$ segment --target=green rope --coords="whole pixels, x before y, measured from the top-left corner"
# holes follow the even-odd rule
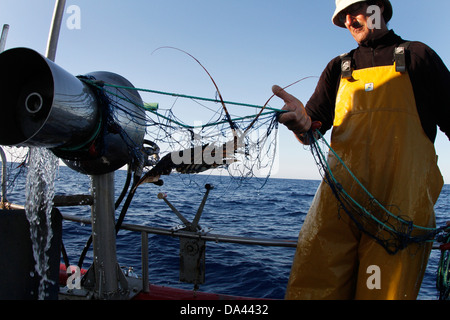
[[[149,107],[145,105],[138,104],[132,100],[104,88],[105,86],[117,89],[133,90],[171,96],[204,101],[219,103],[219,100],[186,95],[153,90],[109,84],[107,83],[95,81],[83,78],[81,80],[97,88],[122,100],[124,100],[135,105],[136,106],[152,113],[159,117],[160,117],[175,124],[187,129],[193,129],[202,128],[219,125],[229,121],[221,121],[209,123],[204,125],[194,126],[188,125],[175,120],[164,115],[158,112],[157,108]],[[258,115],[251,115],[230,119],[233,121],[239,121],[272,114],[286,112],[283,110],[250,104],[240,103],[236,102],[224,101],[224,103],[233,105],[272,110]]]
[[[450,231],[447,235],[443,236],[441,240],[444,244],[440,247],[441,251],[441,255],[440,260],[438,265],[437,274],[436,287],[440,294],[440,300],[450,300]]]
[[[442,296],[449,298],[450,292],[450,275],[449,271],[450,257],[450,227],[446,226],[438,228],[433,228],[418,226],[411,221],[405,220],[398,216],[392,213],[377,201],[374,197],[360,182],[326,140],[322,134],[317,130],[308,133],[311,144],[311,150],[319,168],[323,169],[323,175],[324,181],[328,184],[341,207],[360,230],[370,236],[386,250],[390,254],[394,254],[412,244],[437,242],[446,243],[445,248],[441,245],[441,259],[438,277],[436,284]],[[318,139],[321,139],[331,153],[335,156],[339,163],[349,174],[353,180],[369,198],[370,205],[375,205],[384,211],[384,217],[377,218],[373,213],[370,208],[366,208],[351,197],[335,177],[328,163],[325,153],[319,145]],[[414,229],[422,231],[420,234],[413,235]],[[371,228],[376,226],[376,230]],[[386,233],[379,232],[384,230]]]
[[[111,87],[119,89],[124,89],[133,90],[151,93],[162,95],[172,96],[177,97],[190,99],[204,101],[217,103],[221,103],[222,101],[215,99],[201,97],[182,94],[173,93],[148,89],[130,87],[110,84],[105,83],[105,86]],[[261,109],[265,109],[270,110],[276,112],[283,112],[283,111],[275,108],[265,107],[257,105],[235,102],[227,101],[223,101],[223,103],[231,105],[241,106],[254,108]]]
[[[395,230],[385,224],[373,215],[362,206],[349,195],[343,188],[339,190],[344,193],[344,195],[350,199],[354,205],[355,205],[371,218],[373,220],[384,227],[384,228],[393,232],[397,232]],[[320,147],[317,140],[313,134],[314,142],[317,147],[319,152],[322,159],[322,163],[326,163],[327,171],[334,184],[340,185],[334,175],[331,169],[328,164],[326,157],[323,151]],[[316,132],[318,133],[320,137],[337,158],[344,167],[351,175],[355,181],[361,185],[359,181],[341,159],[329,145],[321,133],[317,130]],[[368,192],[370,199],[375,199]]]
[[[96,139],[100,132],[103,125],[103,122],[101,116],[95,131],[88,140],[79,145],[70,147],[62,147],[58,148],[58,150],[65,151],[77,151],[85,149],[88,145]]]
[[[401,223],[409,224],[409,222],[392,213],[383,206],[364,186],[348,167],[345,163],[339,156],[331,147],[319,130],[315,131],[338,160],[339,162],[351,176],[353,180],[357,183],[368,196],[372,200],[386,213]],[[382,225],[386,228],[392,231],[397,232],[394,230],[390,229],[390,227],[384,224],[371,214],[349,195],[345,190],[341,190],[356,205],[372,218],[374,220]],[[331,171],[330,167],[329,167],[324,155],[318,144],[318,141],[313,133],[313,138],[318,148],[321,152],[322,157],[327,166],[328,171],[333,180],[334,183],[338,183]],[[418,226],[413,224],[412,227],[414,228],[432,232],[436,232],[441,230],[441,228],[437,229],[433,228]]]

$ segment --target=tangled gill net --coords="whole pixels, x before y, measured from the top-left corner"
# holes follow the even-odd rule
[[[210,78],[216,90],[216,98],[208,98],[139,88],[120,86],[110,83],[98,82],[85,78],[80,79],[104,93],[109,105],[125,112],[131,121],[135,121],[137,125],[143,121],[146,125],[146,146],[144,159],[136,151],[134,159],[144,163],[147,172],[140,182],[155,182],[163,175],[167,175],[175,171],[182,174],[190,181],[199,173],[230,176],[239,181],[253,177],[263,177],[263,185],[272,172],[277,154],[278,125],[277,116],[283,111],[269,107],[269,102],[273,96],[263,105],[257,105],[225,101],[212,77],[196,58],[183,51],[197,61]],[[125,91],[136,91],[147,101],[158,101],[163,95],[166,103],[146,103],[136,106],[145,110],[145,119],[127,110],[124,102],[131,102],[126,97]],[[139,150],[138,146],[130,146],[130,150]]]
[[[323,179],[330,187],[335,197],[338,201],[340,210],[344,211],[356,225],[360,231],[371,237],[385,249],[390,254],[394,254],[414,243],[418,244],[428,242],[433,242],[437,237],[450,231],[448,226],[437,228],[430,228],[415,225],[408,217],[402,216],[398,209],[395,205],[389,205],[380,203],[362,184],[345,164],[336,152],[332,149],[319,130],[308,132],[311,150]],[[327,153],[323,150],[328,150],[332,155],[338,159],[339,164],[355,183],[356,187],[352,187],[351,194],[358,194],[357,200],[345,189],[337,179],[327,162]]]

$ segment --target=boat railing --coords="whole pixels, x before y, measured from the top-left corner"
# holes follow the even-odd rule
[[[123,223],[120,229],[141,233],[141,259],[142,275],[143,291],[148,290],[149,276],[148,235],[151,234],[189,239],[190,239],[220,243],[232,243],[246,245],[271,246],[274,247],[289,247],[294,248],[298,245],[296,240],[282,239],[276,239],[258,238],[238,236],[217,234],[199,231],[194,232],[181,229],[168,229],[157,227]],[[90,218],[82,217],[61,213],[62,219],[87,225],[92,223]]]

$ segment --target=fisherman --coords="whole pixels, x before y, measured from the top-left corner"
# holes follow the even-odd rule
[[[441,58],[424,43],[405,41],[386,26],[392,17],[393,9],[389,0],[336,0],[336,10],[331,20],[336,26],[348,29],[358,44],[357,48],[332,60],[326,67],[320,78],[315,91],[305,107],[299,100],[278,86],[273,86],[273,92],[284,101],[285,105],[279,119],[304,145],[309,143],[308,130],[319,127],[322,134],[332,128],[331,146],[371,194],[381,203],[390,205],[417,225],[431,228],[435,227],[434,205],[444,183],[439,170],[434,145],[438,126],[450,139],[450,73]],[[421,285],[431,248],[431,243],[412,244],[394,254],[390,253],[369,236],[356,227],[355,223],[345,215],[328,185],[322,181],[302,227],[287,289],[286,299],[416,299]],[[352,185],[347,176],[338,174],[339,184],[351,191]]]

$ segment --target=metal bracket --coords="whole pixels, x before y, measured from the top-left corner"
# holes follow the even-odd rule
[[[206,201],[210,191],[214,188],[211,184],[206,184],[205,186],[206,192],[194,218],[192,222],[185,218],[170,202],[167,198],[167,194],[162,193],[158,193],[158,198],[164,200],[166,203],[181,221],[183,223],[183,227],[177,229],[182,229],[186,231],[196,232],[202,230],[201,226],[199,225],[199,221],[203,212]]]
[[[199,239],[194,239],[180,238],[180,274],[179,279],[181,282],[194,284],[196,287],[196,289],[199,284],[203,284],[205,281],[205,261],[206,241]]]
[[[191,239],[180,237],[180,276],[179,281],[187,283],[191,283],[195,285],[195,289],[197,289],[199,284],[203,284],[205,281],[205,261],[206,241],[201,239],[200,237],[196,239]],[[172,205],[165,194],[161,193],[157,194],[159,199],[163,199],[166,203],[182,222],[185,225],[181,228],[179,228],[175,231],[181,230],[189,232],[198,233],[203,230],[199,224],[199,221],[203,212],[206,201],[210,191],[214,187],[207,183],[205,186],[206,192],[192,222],[190,222]]]

